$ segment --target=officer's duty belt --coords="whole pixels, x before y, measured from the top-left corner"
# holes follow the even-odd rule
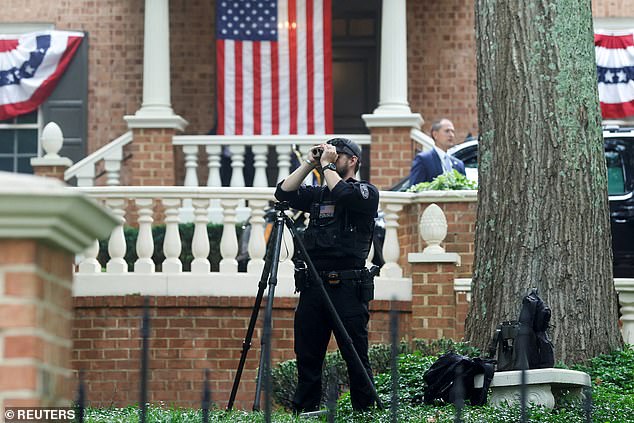
[[[359,280],[363,278],[364,270],[354,270],[332,271],[320,271],[319,274],[325,284],[332,285],[337,285],[343,281],[348,280]]]

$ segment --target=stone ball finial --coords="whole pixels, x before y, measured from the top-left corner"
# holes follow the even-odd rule
[[[50,159],[53,158],[58,158],[60,157],[58,153],[61,149],[63,142],[63,135],[61,129],[57,123],[53,122],[49,122],[44,128],[42,132],[41,138],[41,142],[43,149],[45,153],[44,158]]]
[[[445,253],[445,249],[439,245],[443,242],[447,234],[447,221],[444,213],[438,205],[431,203],[424,211],[420,219],[419,228],[421,237],[428,246],[423,251],[423,253],[438,254]]]

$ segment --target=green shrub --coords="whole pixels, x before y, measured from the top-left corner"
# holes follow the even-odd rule
[[[601,355],[592,359],[586,364],[572,365],[572,369],[585,372],[590,375],[594,385],[601,391],[611,392],[619,394],[625,392],[634,393],[634,349],[626,344],[623,350],[616,350],[609,354]]]
[[[432,182],[422,182],[414,185],[407,189],[407,192],[416,192],[436,190],[470,190],[477,189],[477,183],[468,179],[468,178],[454,169],[451,173],[444,173],[438,176]]]
[[[210,250],[208,258],[211,264],[211,271],[219,271],[219,263],[222,258],[220,252],[220,242],[224,225],[218,224],[207,224],[207,230],[210,246]],[[185,224],[179,224],[179,230],[182,248],[180,258],[183,265],[183,271],[189,271],[194,257],[192,253],[191,248],[194,231],[194,223],[187,223]],[[124,235],[126,243],[126,253],[124,258],[128,265],[128,270],[133,271],[134,263],[138,257],[136,251],[136,243],[138,236],[138,228],[125,226],[124,229]],[[158,225],[152,227],[152,234],[154,242],[154,251],[152,257],[153,261],[156,263],[157,271],[161,271],[161,264],[165,259],[163,252],[166,225]],[[97,259],[104,268],[110,257],[108,250],[108,240],[99,240],[100,245],[99,254]],[[236,224],[237,238],[240,240],[244,229],[243,224]]]
[[[326,354],[322,375],[322,404],[326,403],[328,392],[335,391],[338,395],[349,389],[349,382],[346,365],[339,351],[334,351]],[[273,393],[276,403],[288,409],[292,409],[292,400],[297,384],[297,369],[296,360],[289,360],[278,364],[272,370],[272,377]],[[464,355],[479,356],[479,351],[465,343],[444,339],[431,341],[417,340],[413,341],[413,350],[418,352],[419,357],[432,355],[437,356],[448,351],[453,351]],[[374,375],[378,375],[390,372],[391,364],[391,346],[386,344],[374,344],[369,347],[368,355]],[[421,386],[422,373],[416,374],[415,369],[421,370],[413,360],[408,368],[401,370],[411,375],[412,393]],[[401,355],[412,352],[412,348],[405,342],[400,342],[399,347],[399,354]],[[436,357],[431,357],[433,363]]]

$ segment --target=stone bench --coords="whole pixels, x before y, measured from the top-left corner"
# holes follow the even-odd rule
[[[526,371],[526,392],[527,402],[551,408],[555,407],[555,399],[567,394],[580,400],[584,398],[583,389],[591,386],[590,376],[583,372],[571,370],[552,368],[546,369],[535,369]],[[521,371],[506,371],[495,373],[490,386],[491,392],[489,403],[497,407],[519,404],[520,399]],[[480,389],[483,385],[483,375],[476,375],[474,381],[474,386]]]

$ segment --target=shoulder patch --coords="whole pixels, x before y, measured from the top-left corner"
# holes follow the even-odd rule
[[[367,200],[369,197],[369,190],[367,184],[363,183],[361,183],[360,186],[360,191],[363,198]]]

